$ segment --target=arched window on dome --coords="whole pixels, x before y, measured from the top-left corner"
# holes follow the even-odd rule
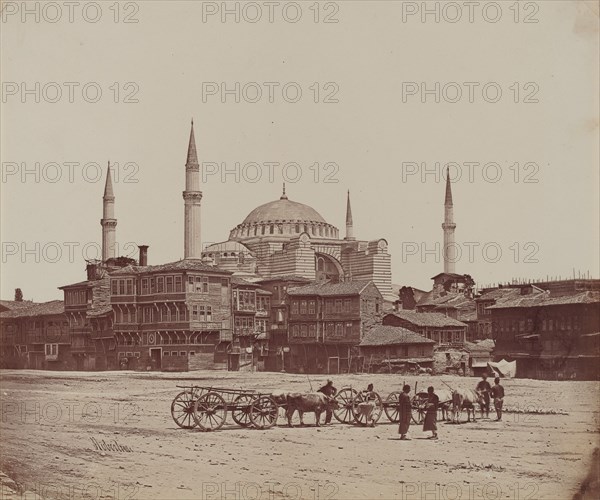
[[[254,236],[258,235],[257,234],[257,227],[255,224],[254,229]]]
[[[272,223],[270,226],[270,234],[274,234],[274,226]]]
[[[304,232],[308,233],[309,232],[308,227],[308,225],[304,224]]]
[[[323,226],[320,225],[319,228],[319,236],[323,236]]]
[[[295,226],[295,232],[298,233],[300,232],[300,226],[301,225],[297,224]]]
[[[328,226],[325,226],[325,236],[328,237],[329,235],[329,230]]]
[[[314,235],[315,235],[315,226],[313,225],[311,225],[311,234]]]
[[[263,224],[261,227],[261,234],[264,235],[265,233],[265,227]]]

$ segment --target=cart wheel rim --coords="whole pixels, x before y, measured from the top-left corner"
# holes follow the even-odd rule
[[[251,407],[249,416],[253,426],[258,429],[264,429],[269,428],[275,425],[277,421],[279,412],[278,406],[272,398],[267,396],[261,396],[254,401]]]
[[[251,404],[254,398],[251,395],[243,394],[238,396],[234,399],[233,404],[235,408],[231,410],[231,416],[234,421],[239,425],[243,427],[248,427],[252,426],[252,422],[250,418],[250,414]]]
[[[400,421],[399,400],[400,392],[393,392],[387,396],[384,409],[387,419],[394,423],[399,423]]]
[[[214,431],[219,429],[225,424],[227,410],[227,406],[222,396],[215,392],[209,392],[196,400],[194,407],[193,417],[198,427],[203,431]]]
[[[355,422],[365,426],[371,423],[375,424],[380,420],[383,410],[383,402],[378,393],[373,393],[368,397],[363,393],[358,393],[354,401],[352,409],[352,414]],[[358,405],[362,403],[373,403],[373,408],[368,419],[367,415],[360,411]]]
[[[341,423],[349,423],[353,421],[353,404],[354,400],[358,393],[356,390],[350,388],[346,388],[339,391],[335,398],[339,404],[339,408],[333,411],[334,417]]]
[[[171,407],[171,414],[174,421],[180,428],[189,429],[193,428],[197,425],[193,417],[195,400],[193,392],[189,391],[183,391],[176,396],[172,402]]]

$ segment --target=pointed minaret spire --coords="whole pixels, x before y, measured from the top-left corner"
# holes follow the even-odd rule
[[[183,192],[184,204],[184,259],[201,259],[201,205],[202,193],[200,190],[200,170],[197,155],[194,131],[193,119],[192,118],[186,165],[186,178],[185,191]]]
[[[286,192],[285,181],[283,184],[283,189],[282,194],[280,198],[282,200],[287,200],[288,198],[286,194]]]
[[[187,156],[186,167],[189,165],[198,165],[198,163],[196,147],[194,131],[194,123],[192,118],[191,123],[191,128]]]
[[[443,245],[444,269],[444,273],[455,273],[455,264],[457,257],[457,251],[454,234],[456,226],[453,217],[453,205],[449,167],[447,167],[446,174],[446,186],[444,208],[444,223],[442,224],[444,240]]]
[[[115,198],[113,190],[110,165],[108,161],[108,165],[103,200],[103,216],[101,220],[102,232],[102,260],[105,261],[116,256],[116,231],[117,221],[114,215],[114,210]]]
[[[446,183],[445,202],[445,206],[451,206],[453,205],[451,188],[451,183],[449,171],[449,167],[447,167],[446,174]]]
[[[353,233],[353,222],[351,206],[350,197],[350,192],[348,189],[347,196],[346,219],[346,233],[345,240],[354,240]]]
[[[107,174],[105,184],[105,188],[103,198],[112,197],[114,198],[114,194],[113,190],[111,173],[110,164],[110,160],[108,163]]]

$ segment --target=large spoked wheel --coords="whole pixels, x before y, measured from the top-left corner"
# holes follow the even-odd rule
[[[253,426],[259,429],[266,429],[275,425],[278,419],[279,409],[277,404],[270,396],[260,396],[254,400],[250,408],[249,418]]]
[[[378,422],[383,412],[383,402],[381,398],[377,393],[372,392],[370,393],[359,393],[354,400],[352,411],[353,417],[356,423],[366,426],[372,422],[373,424]],[[370,414],[364,409],[368,405],[372,405],[372,410]]]
[[[401,392],[397,391],[389,394],[385,401],[384,408],[385,413],[390,422],[396,423],[400,422],[399,399]]]
[[[344,388],[338,392],[338,393],[335,397],[338,403],[338,408],[333,411],[334,417],[341,423],[351,423],[353,420],[353,402],[358,393],[355,389],[349,388]]]
[[[426,405],[428,398],[425,393],[418,393],[413,397],[411,407],[412,405],[412,418],[413,422],[417,424],[421,424],[424,422],[426,410]]]
[[[196,423],[193,416],[195,400],[194,393],[190,391],[183,391],[176,396],[172,402],[171,407],[171,414],[173,419],[178,426],[185,429],[190,429],[196,426]]]
[[[227,406],[222,396],[214,392],[210,392],[197,399],[194,406],[193,418],[199,428],[203,431],[212,431],[220,429],[225,424],[227,410]]]
[[[234,421],[239,425],[243,427],[250,427],[252,424],[250,417],[252,403],[254,399],[254,397],[248,394],[243,394],[236,397],[232,403],[231,416]]]

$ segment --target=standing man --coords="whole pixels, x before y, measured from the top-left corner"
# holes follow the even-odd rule
[[[399,431],[398,431],[401,435],[400,440],[407,440],[406,435],[409,429],[410,423],[411,418],[412,408],[411,402],[409,394],[411,389],[409,385],[405,384],[402,391],[399,396],[398,404],[399,416]]]
[[[485,408],[486,418],[489,418],[490,401],[490,397],[491,387],[487,379],[487,375],[485,372],[482,376],[482,380],[480,380],[476,387],[476,391],[482,395],[484,403],[481,409],[481,419]]]
[[[332,398],[336,395],[337,389],[333,385],[332,380],[328,379],[326,384],[317,390],[320,392],[327,396],[327,397]],[[332,419],[333,414],[332,410],[328,409],[326,411],[325,424],[330,424]]]
[[[439,397],[434,393],[434,389],[431,385],[427,390],[428,394],[428,399],[425,407],[426,411],[423,429],[424,432],[428,431],[432,431],[432,436],[426,439],[438,439],[437,430],[437,423],[436,425],[439,400]]]
[[[497,416],[496,421],[501,421],[502,417],[502,412],[504,393],[504,387],[500,383],[500,378],[496,377],[494,381],[495,383],[491,390],[491,394],[493,398],[494,402],[494,406]]]

